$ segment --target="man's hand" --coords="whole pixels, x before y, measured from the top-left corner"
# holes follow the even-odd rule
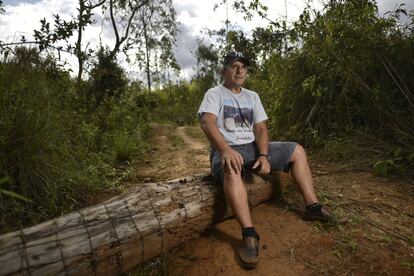
[[[259,156],[255,162],[252,168],[254,170],[258,170],[257,173],[262,174],[269,174],[271,170],[271,167],[268,158],[265,156]]]
[[[244,160],[240,153],[230,148],[230,149],[227,150],[221,153],[221,165],[225,172],[227,169],[230,174],[236,173],[235,174],[241,173]]]

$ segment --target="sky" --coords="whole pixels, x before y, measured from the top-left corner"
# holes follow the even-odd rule
[[[199,39],[208,39],[205,34],[205,29],[218,29],[222,28],[227,17],[232,25],[247,32],[258,26],[266,26],[266,21],[256,17],[250,22],[245,22],[240,14],[235,13],[232,9],[221,6],[216,11],[212,8],[221,0],[204,1],[188,0],[173,0],[179,23],[179,31],[174,51],[177,59],[182,69],[181,77],[189,78],[194,72],[196,61],[194,54]],[[35,29],[40,29],[40,19],[45,18],[53,22],[52,15],[57,13],[63,18],[69,20],[71,16],[75,16],[78,0],[3,0],[5,6],[6,14],[0,16],[0,41],[7,42],[18,42],[23,34],[29,41]],[[110,28],[102,28],[100,24],[86,28],[84,41],[88,41],[92,50],[101,40],[104,44],[113,45],[114,36]],[[394,9],[401,3],[405,3],[407,10],[414,10],[414,0],[378,0],[379,14],[382,15],[386,12]],[[292,22],[296,20],[305,7],[306,0],[286,0],[287,15],[288,21]],[[280,18],[285,16],[285,0],[262,0],[261,2],[269,7],[268,13],[273,18]],[[119,59],[129,74],[136,74],[137,70],[133,65],[128,65],[123,61],[123,57],[119,54]],[[321,0],[313,0],[314,8],[320,9],[322,7]],[[76,63],[73,57],[67,57],[70,66],[76,67]]]

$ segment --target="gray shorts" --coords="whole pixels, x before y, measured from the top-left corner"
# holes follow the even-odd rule
[[[270,163],[271,167],[271,171],[277,171],[288,172],[290,168],[290,163],[291,157],[296,147],[297,143],[293,142],[269,142],[268,153]],[[250,170],[257,158],[258,151],[255,142],[249,144],[230,146],[235,150],[239,152],[242,156],[244,161],[243,170]],[[222,167],[221,166],[221,157],[219,152],[212,148],[211,155],[211,168],[213,176],[219,181],[222,181],[224,176]]]

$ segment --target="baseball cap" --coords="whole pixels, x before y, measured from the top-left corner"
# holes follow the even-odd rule
[[[223,66],[226,66],[230,64],[236,60],[240,60],[244,65],[249,66],[250,66],[250,62],[248,58],[241,52],[233,51],[235,52],[229,52],[225,57],[223,61]]]

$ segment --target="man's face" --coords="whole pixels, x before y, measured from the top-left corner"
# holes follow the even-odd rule
[[[236,60],[225,68],[223,74],[224,82],[229,85],[235,87],[241,87],[244,83],[246,79],[247,71],[247,66],[242,62],[238,60]]]

